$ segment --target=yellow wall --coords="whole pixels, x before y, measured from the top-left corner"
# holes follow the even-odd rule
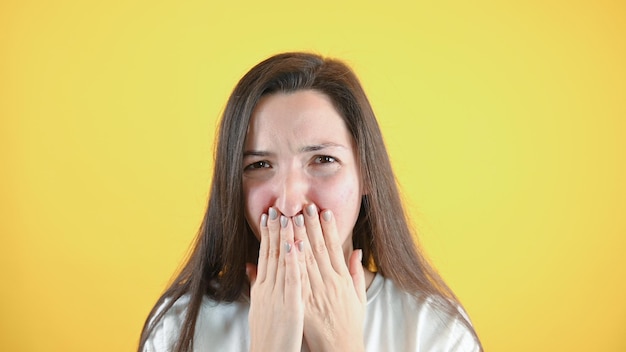
[[[380,120],[408,204],[428,254],[466,306],[488,351],[626,351],[626,5],[620,1],[518,1],[508,5],[498,1],[349,2],[233,1],[231,5],[218,5],[203,1],[64,1],[4,0],[0,6],[0,351],[130,351],[134,349],[143,320],[184,256],[202,216],[210,179],[212,143],[216,120],[235,81],[256,62],[278,51],[306,49],[348,60],[360,75]]]

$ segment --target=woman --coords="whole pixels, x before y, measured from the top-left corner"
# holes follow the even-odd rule
[[[475,332],[455,296],[416,248],[402,206],[384,143],[372,109],[358,80],[351,70],[341,62],[306,53],[284,53],[267,59],[250,70],[239,82],[229,99],[220,125],[212,186],[207,209],[191,255],[181,272],[155,305],[144,326],[138,351],[301,351],[477,351],[482,349]]]

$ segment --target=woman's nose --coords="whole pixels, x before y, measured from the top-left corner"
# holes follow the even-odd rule
[[[300,172],[292,171],[287,173],[282,177],[277,186],[277,194],[275,203],[275,207],[284,215],[289,217],[294,216],[302,211],[304,206],[308,201],[307,197],[309,188],[309,185],[305,176]]]

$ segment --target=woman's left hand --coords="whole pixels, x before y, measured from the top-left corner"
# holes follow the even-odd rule
[[[364,271],[361,261],[362,250],[352,251],[347,266],[341,241],[337,232],[334,216],[330,210],[325,210],[318,214],[316,206],[311,204],[305,208],[305,213],[294,217],[295,240],[303,242],[305,260],[300,265],[306,266],[300,270],[303,276],[302,286],[304,302],[304,338],[311,351],[364,351],[363,333],[366,299]]]

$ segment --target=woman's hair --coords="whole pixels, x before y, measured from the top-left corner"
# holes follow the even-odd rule
[[[143,329],[139,347],[140,352],[146,340],[167,311],[183,295],[189,295],[189,303],[175,351],[179,352],[191,350],[197,317],[203,296],[219,301],[233,301],[249,293],[249,285],[245,271],[246,262],[257,263],[259,243],[246,220],[244,212],[245,202],[242,183],[244,141],[253,110],[262,96],[279,92],[288,93],[303,90],[315,90],[328,96],[343,119],[356,144],[364,193],[358,218],[353,231],[354,248],[362,248],[364,265],[396,283],[403,290],[416,295],[435,296],[440,308],[452,315],[457,315],[475,335],[473,328],[459,311],[460,303],[442,279],[423,257],[416,245],[406,218],[381,132],[371,106],[359,81],[351,69],[342,62],[308,53],[282,53],[269,58],[253,67],[237,84],[228,101],[221,121],[214,159],[214,171],[207,209],[190,255],[181,271],[150,312]]]

